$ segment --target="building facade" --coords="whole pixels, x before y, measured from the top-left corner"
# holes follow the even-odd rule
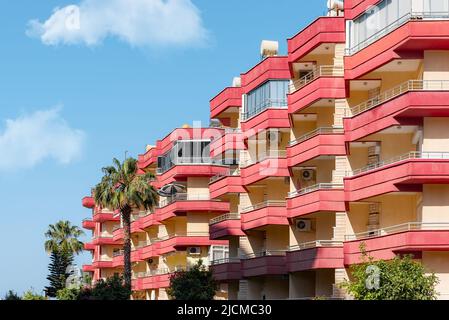
[[[210,101],[211,129],[183,129],[183,140],[202,142],[208,149],[207,163],[167,163],[163,157],[177,146],[179,138],[162,140],[138,160],[143,171],[153,170],[157,175],[157,188],[174,181],[187,184],[184,199],[161,207],[150,215],[137,213],[133,236],[137,247],[140,242],[175,234],[179,228],[187,236],[179,237],[181,245],[169,238],[168,251],[158,248],[145,255],[145,246],[135,251],[136,271],[135,290],[143,297],[166,298],[162,285],[167,285],[167,276],[152,276],[148,258],[157,264],[157,270],[187,266],[192,257],[184,249],[199,246],[229,299],[306,299],[315,297],[348,298],[340,285],[349,275],[350,266],[361,262],[361,243],[365,246],[367,253],[376,259],[390,259],[399,254],[411,254],[440,279],[437,288],[441,300],[449,298],[449,29],[449,0],[345,0],[328,2],[329,14],[316,20],[288,40],[288,55],[278,55],[276,42],[263,42],[261,52],[264,59],[234,80],[232,87],[226,88]],[[93,252],[94,261],[85,271],[93,271],[96,279],[118,271],[121,256],[114,257],[114,252],[120,248],[119,221],[110,212],[98,212],[89,197],[83,203],[94,210],[93,219],[83,222],[85,227],[93,229],[94,239],[85,248]],[[192,139],[194,130],[200,131],[200,138]],[[193,146],[189,150],[204,150]]]

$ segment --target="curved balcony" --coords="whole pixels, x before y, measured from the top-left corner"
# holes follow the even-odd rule
[[[174,217],[178,215],[183,215],[188,212],[229,212],[230,208],[230,204],[227,202],[216,200],[211,200],[210,195],[208,194],[200,195],[202,194],[193,194],[179,193],[170,199],[167,199],[160,202],[160,206],[157,210],[158,220],[163,221]]]
[[[346,79],[356,79],[382,66],[395,59],[404,58],[404,59],[417,58],[422,58],[422,53],[426,50],[446,50],[449,40],[447,29],[449,25],[449,12],[411,12],[404,15],[384,28],[380,30],[364,41],[347,50],[345,61],[345,75]]]
[[[423,184],[432,184],[449,183],[449,153],[441,152],[411,152],[404,155],[376,163],[348,173],[346,178],[344,178],[345,194],[346,201],[358,201],[372,197],[392,192],[421,191]]]
[[[297,34],[288,40],[288,53],[290,66],[299,59],[301,59],[322,44],[329,43],[345,43],[345,17],[320,17],[313,22]]]
[[[242,185],[242,180],[240,174],[240,168],[235,170],[230,170],[224,174],[220,174],[213,177],[211,179],[209,186],[210,195],[211,199],[218,199],[224,196],[231,194],[237,194],[246,192]]]
[[[286,201],[270,200],[242,209],[241,214],[241,220],[242,230],[248,230],[255,229],[268,226],[269,225],[281,225],[288,226],[289,224],[287,216]]]
[[[303,243],[295,246],[291,246],[287,254],[287,258],[288,272],[296,272],[321,269],[338,269],[344,268],[343,241],[321,240],[317,240],[311,242]]]
[[[227,87],[210,101],[210,116],[212,119],[217,117],[224,112],[228,111],[231,108],[241,108],[242,104],[242,97],[243,91],[241,87]]]
[[[241,264],[242,272],[242,276],[245,277],[267,276],[274,275],[285,275],[289,272],[287,271],[286,256],[286,250],[267,250],[260,252],[244,256],[243,255]]]
[[[409,80],[351,108],[344,119],[345,135],[345,141],[355,141],[390,127],[407,124],[408,119],[412,118],[433,117],[445,117],[449,116],[449,80]]]
[[[96,245],[94,243],[90,242],[86,243],[84,243],[84,250],[90,251],[94,251],[96,247]]]
[[[344,246],[344,261],[345,265],[357,264],[362,262],[362,254],[359,246],[363,243],[367,254],[377,260],[381,259],[386,260],[393,259],[399,253],[414,253],[416,258],[420,258],[419,254],[423,251],[449,251],[449,243],[447,240],[449,237],[449,223],[437,222],[411,222],[380,229],[346,236]]]
[[[87,196],[82,199],[82,203],[83,207],[87,208],[92,209],[95,207],[95,203],[94,198],[90,196]]]
[[[210,267],[213,273],[215,280],[221,282],[227,282],[240,280],[242,277],[241,265],[240,258],[225,258],[227,259],[216,260],[211,262],[211,266]]]
[[[345,202],[344,184],[322,183],[289,193],[287,203],[287,207],[288,217],[293,219],[296,218],[319,212],[341,212],[346,211]]]
[[[153,166],[157,164],[158,153],[156,148],[152,148],[145,153],[146,154],[140,155],[138,157],[138,168],[143,170],[151,166]]]
[[[346,92],[344,76],[344,68],[342,67],[329,65],[331,66],[319,66],[300,79],[294,81],[290,86],[290,92],[288,95],[288,112],[292,114],[300,112],[304,110],[315,102],[322,99],[342,99],[346,97]]]
[[[245,150],[246,148],[244,141],[243,134],[241,129],[235,128],[236,129],[230,128],[226,128],[223,135],[219,138],[212,141],[210,148],[210,156],[214,158],[223,154],[230,151],[239,150]]]
[[[141,272],[137,273],[133,276],[132,285],[133,291],[151,290],[152,289],[168,288],[170,285],[170,277],[176,270],[173,271],[167,268],[165,269],[159,269],[153,270],[146,272]]]
[[[335,156],[346,155],[345,137],[343,128],[331,128],[322,127],[324,128],[319,128],[304,135],[295,140],[290,142],[287,148],[288,166],[293,167],[321,156]]]
[[[290,79],[290,73],[288,63],[288,57],[284,56],[273,56],[265,59],[251,69],[247,72],[241,75],[241,84],[242,82],[243,93],[247,93],[253,90],[262,84],[269,80],[278,79]]]
[[[270,151],[269,154],[261,156],[256,160],[249,159],[245,161],[241,161],[240,165],[240,169],[242,181],[242,186],[247,186],[268,178],[273,177],[289,177],[290,175],[288,168],[287,151],[283,150],[278,150],[274,151]]]
[[[115,213],[109,210],[103,209],[95,209],[93,217],[93,221],[96,222],[101,222],[101,223],[110,221],[119,222],[120,220],[120,214]]]
[[[288,111],[287,99],[278,100],[272,99],[264,100],[257,109],[250,113],[243,113],[241,116],[241,127],[245,138],[252,137],[262,131],[274,128],[289,128],[290,126]]]
[[[245,235],[241,228],[241,219],[240,214],[236,213],[228,213],[210,220],[209,233],[210,231],[210,239],[217,240],[223,240],[233,236],[243,236]]]
[[[119,241],[114,240],[114,237],[111,235],[100,235],[98,236],[94,236],[92,239],[92,244],[95,245],[118,245],[122,244],[122,241],[118,240]]]
[[[95,229],[96,223],[91,219],[93,218],[84,218],[82,222],[82,226],[84,229],[93,230]]]

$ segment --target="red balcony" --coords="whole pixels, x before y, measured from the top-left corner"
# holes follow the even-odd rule
[[[284,56],[272,56],[274,57],[269,57],[263,60],[247,72],[241,75],[241,79],[243,91],[242,93],[247,93],[253,90],[264,83],[269,80],[278,79],[290,79],[290,73],[288,65],[288,57]]]
[[[287,275],[286,252],[284,251],[264,251],[266,252],[259,253],[252,255],[246,256],[242,261],[242,273],[243,277],[269,276],[272,275]]]
[[[84,273],[85,272],[94,272],[95,270],[95,268],[91,265],[83,265],[82,269]]]
[[[87,208],[92,209],[95,207],[95,202],[93,197],[89,196],[82,198],[82,203],[83,207]]]
[[[93,217],[93,221],[95,222],[99,222],[104,223],[102,222],[112,221],[119,222],[120,220],[120,215],[115,213],[111,211],[105,210],[95,209],[95,211]]]
[[[215,97],[210,101],[210,116],[212,119],[217,117],[224,112],[228,111],[231,108],[240,108],[242,105],[242,97],[243,91],[241,87],[228,87],[221,92]]]
[[[82,225],[82,226],[84,229],[93,230],[95,229],[96,224],[91,218],[87,218],[83,220]]]
[[[119,250],[121,251],[114,252],[113,257],[113,267],[123,267],[124,265],[124,255],[123,250]],[[131,262],[140,262],[144,260],[141,258],[141,254],[140,250],[132,250],[131,253]]]
[[[146,154],[140,155],[138,157],[138,168],[143,170],[144,169],[157,164],[158,153],[156,148],[152,148],[145,153]]]
[[[110,269],[115,268],[113,264],[113,263],[112,259],[111,261],[94,261],[92,264],[93,268],[96,269]]]
[[[345,137],[343,129],[335,128],[319,128],[309,133],[308,133],[294,141],[291,141],[287,149],[288,165],[289,167],[293,167],[321,156],[335,156],[346,155]]]
[[[246,208],[242,210],[241,218],[242,230],[248,230],[255,229],[263,227],[270,225],[281,225],[288,226],[289,224],[287,216],[286,201],[268,201]]]
[[[273,177],[289,177],[290,175],[288,168],[288,163],[286,155],[286,151],[279,151],[271,156],[265,156],[261,158],[255,163],[250,160],[245,162],[241,162],[241,171],[242,185],[247,186],[268,178]]]
[[[343,242],[330,241],[324,240],[319,240],[307,243],[306,243],[291,247],[289,252],[287,254],[287,258],[288,272],[296,272],[321,269],[340,269],[344,268]]]
[[[139,278],[133,279],[132,284],[133,291],[139,291],[157,289],[164,288],[168,288],[170,284],[170,279],[171,275],[170,273],[162,274],[158,274],[158,272],[150,272],[146,273],[139,273]]]
[[[158,181],[157,185],[162,186],[173,182],[177,180],[181,180],[190,177],[212,177],[218,174],[224,173],[228,170],[228,166],[209,164],[179,164],[181,165],[176,165],[167,171],[162,173],[158,168]]]
[[[298,191],[290,193],[287,203],[287,209],[288,217],[292,219],[319,212],[341,212],[346,211],[345,204],[345,196],[344,189],[342,184],[319,184]]]
[[[218,199],[224,196],[231,194],[237,194],[246,192],[242,185],[242,180],[240,174],[240,170],[235,170],[237,171],[229,172],[224,175],[219,175],[212,178],[209,187],[210,195],[211,199]]]
[[[210,154],[211,157],[214,158],[227,152],[235,150],[245,150],[246,148],[243,137],[243,135],[240,129],[225,129],[224,135],[219,138],[214,140],[211,144],[210,149],[211,149]]]
[[[97,236],[93,238],[92,244],[95,245],[118,245],[122,244],[122,241],[115,241],[113,236]]]
[[[449,26],[449,21],[446,19],[441,19],[432,13],[411,13],[397,21],[374,35],[367,40],[348,50],[345,60],[345,79],[357,79],[368,73],[377,69],[396,59],[422,59],[424,51],[431,50],[447,50],[449,47],[449,36],[447,30]]]
[[[216,240],[220,240],[227,239],[233,236],[243,236],[245,235],[241,228],[241,218],[239,214],[229,213],[215,218],[210,221],[210,225],[209,229],[210,235],[210,239]]]
[[[209,195],[199,195],[177,194],[175,198],[162,203],[161,202],[161,207],[157,209],[157,213],[158,219],[161,222],[174,217],[178,215],[184,215],[188,212],[229,212],[230,208],[229,202],[220,201],[216,200],[211,200]]]
[[[441,81],[424,80],[410,80],[382,93],[377,96],[351,108],[351,117],[344,118],[345,136],[345,141],[355,141],[391,127],[412,124],[418,124],[425,117],[445,117],[449,116],[449,81],[445,80]]]
[[[241,263],[239,258],[229,258],[221,260],[212,262],[211,268],[214,277],[216,281],[223,282],[236,281],[241,279],[242,277],[241,267]]]
[[[307,55],[320,45],[326,43],[345,43],[345,21],[344,17],[320,17],[293,37],[288,40],[288,58],[290,65]]]
[[[349,177],[344,179],[346,201],[354,202],[392,192],[421,191],[423,184],[444,184],[449,183],[449,153],[427,152],[428,153],[413,152],[385,161],[380,162],[352,172]]]
[[[378,3],[382,1],[380,0],[348,0],[344,1],[344,8],[345,18],[348,19],[353,19],[355,18],[366,11],[366,10],[372,6],[377,4]]]
[[[84,243],[84,250],[90,251],[94,251],[96,247],[97,246],[93,243]]]
[[[157,214],[155,213],[153,213],[140,218],[139,221],[139,225],[140,229],[145,229],[151,227],[151,226],[160,225],[160,222]]]
[[[276,107],[270,108],[270,107],[253,116],[249,117],[244,116],[242,120],[241,125],[245,138],[253,137],[260,132],[266,130],[274,128],[290,128],[290,123],[288,113],[287,105],[287,101],[285,101],[285,108],[280,108]]]
[[[367,254],[377,260],[381,259],[386,260],[393,259],[398,253],[413,253],[418,260],[422,251],[449,251],[449,223],[427,223],[413,222],[358,234],[350,236],[346,236],[346,241],[344,244],[344,264],[348,265],[361,263],[362,254],[360,250],[360,244],[364,243]]]

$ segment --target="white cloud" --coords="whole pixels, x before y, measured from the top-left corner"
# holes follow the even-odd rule
[[[39,111],[21,116],[15,119],[7,119],[4,131],[0,130],[0,171],[13,170],[24,168],[31,168],[46,159],[51,158],[62,164],[68,164],[81,155],[85,137],[84,131],[72,129],[60,115],[61,108],[55,108],[53,109]]]
[[[53,46],[63,44],[67,45],[82,44],[89,46],[99,45],[106,37],[116,37],[132,46],[146,47],[167,46],[189,46],[201,44],[207,39],[207,32],[204,28],[199,11],[195,5],[189,0],[83,0],[77,5],[71,5],[61,8],[55,8],[52,15],[44,22],[33,20],[29,21],[27,35],[34,37],[38,37],[44,44]]]

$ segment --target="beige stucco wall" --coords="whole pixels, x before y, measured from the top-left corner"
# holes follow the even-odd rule
[[[423,80],[449,80],[449,51],[424,51],[424,67]]]
[[[423,196],[422,219],[423,222],[449,222],[449,185],[423,185]]]
[[[436,287],[436,290],[439,295],[439,299],[445,300],[449,300],[449,252],[423,252],[422,262],[427,271],[435,273],[439,280],[439,282]]]
[[[449,152],[449,118],[424,118],[423,133],[423,137],[422,152]]]

